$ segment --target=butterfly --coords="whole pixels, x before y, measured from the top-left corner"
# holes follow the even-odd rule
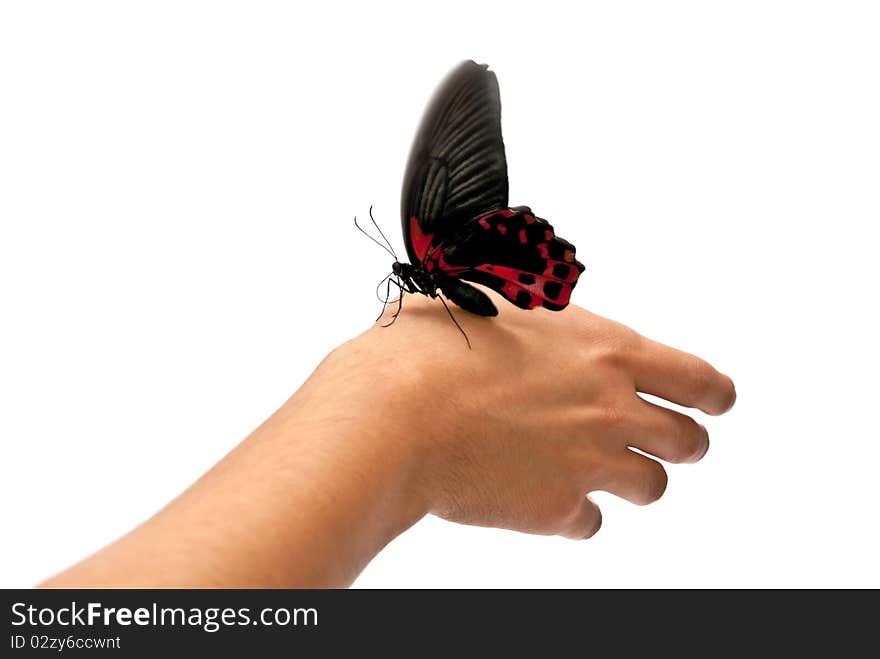
[[[500,91],[495,74],[485,65],[465,60],[448,74],[428,104],[412,145],[404,176],[401,200],[402,227],[409,263],[399,261],[391,248],[395,260],[387,280],[387,293],[392,282],[400,289],[398,308],[391,321],[399,314],[404,293],[417,293],[443,300],[438,293],[468,312],[483,316],[495,316],[498,312],[490,297],[468,282],[483,284],[522,309],[541,307],[556,311],[566,307],[584,265],[575,259],[575,246],[556,235],[551,224],[535,215],[528,206],[509,207],[507,165],[501,127]]]

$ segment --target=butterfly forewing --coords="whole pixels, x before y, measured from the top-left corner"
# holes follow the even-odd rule
[[[412,248],[410,221],[415,218],[424,234],[433,234],[438,241],[444,240],[463,223],[488,211],[508,207],[507,168],[501,130],[501,114],[500,95],[496,76],[485,66],[466,60],[452,71],[442,83],[427,107],[409,156],[402,192],[402,222],[406,245],[411,260],[416,261],[417,257]]]

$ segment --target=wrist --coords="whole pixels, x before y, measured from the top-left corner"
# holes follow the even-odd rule
[[[424,517],[432,509],[431,492],[427,475],[431,473],[430,443],[422,432],[417,390],[419,376],[410,370],[380,359],[387,351],[375,350],[368,337],[358,338],[337,349],[323,361],[310,379],[269,419],[247,441],[255,446],[271,441],[267,454],[275,455],[279,466],[287,464],[292,496],[303,505],[293,504],[292,509],[300,515],[317,490],[327,505],[318,513],[327,525],[340,524],[356,547],[356,555],[344,562],[357,567],[351,579],[391,540]]]

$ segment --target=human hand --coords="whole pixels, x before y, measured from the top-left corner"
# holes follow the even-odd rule
[[[333,351],[289,400],[211,470],[156,515],[107,547],[43,583],[47,587],[95,586],[338,587],[349,586],[366,565],[390,540],[430,512],[454,521],[577,538],[590,537],[599,527],[602,515],[586,494],[602,489],[642,505],[658,499],[666,487],[666,475],[659,462],[629,449],[633,447],[669,462],[697,461],[709,448],[706,430],[689,417],[643,400],[636,392],[648,393],[713,414],[723,413],[735,402],[733,383],[700,359],[647,340],[626,327],[572,306],[560,312],[524,311],[500,302],[497,319],[456,313],[474,348],[470,350],[438,301],[408,295],[401,315],[391,327],[376,326]]]
[[[334,400],[359,401],[363,414],[414,451],[412,490],[430,512],[453,521],[576,538],[589,538],[601,525],[601,512],[587,494],[601,489],[643,506],[658,499],[666,489],[667,475],[659,462],[629,449],[633,447],[669,463],[694,462],[704,457],[710,442],[705,428],[688,416],[643,400],[639,391],[714,415],[725,413],[735,402],[734,382],[701,359],[650,340],[624,326],[572,305],[560,312],[520,310],[501,302],[499,318],[481,318],[459,311],[455,314],[474,346],[470,351],[438,301],[407,295],[401,315],[391,327],[381,327],[388,314],[375,327],[334,351],[316,372],[307,387],[327,387]]]

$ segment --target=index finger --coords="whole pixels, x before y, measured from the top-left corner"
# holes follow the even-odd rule
[[[719,372],[707,362],[693,355],[645,338],[641,346],[631,358],[636,391],[658,396],[680,405],[699,409],[710,415],[721,415],[732,407],[736,399],[735,387],[730,377]]]

